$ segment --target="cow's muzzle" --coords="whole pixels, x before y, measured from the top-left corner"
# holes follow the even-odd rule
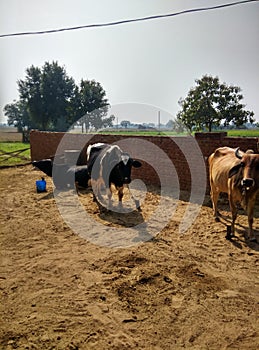
[[[124,179],[124,184],[130,184],[131,180],[130,178],[126,177]]]
[[[249,178],[244,178],[243,180],[242,178],[241,184],[242,186],[248,188],[253,187],[255,183],[253,179]]]

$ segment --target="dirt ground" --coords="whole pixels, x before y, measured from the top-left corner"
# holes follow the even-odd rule
[[[43,174],[29,166],[0,170],[1,204],[1,263],[0,280],[1,302],[0,349],[8,349],[146,349],[150,350],[193,349],[259,349],[259,287],[258,283],[259,243],[249,243],[244,236],[247,225],[247,219],[243,212],[238,216],[236,237],[232,241],[226,240],[226,226],[230,219],[227,203],[222,199],[220,205],[223,216],[220,222],[213,222],[211,204],[207,198],[196,220],[185,234],[179,234],[179,225],[188,202],[179,199],[176,211],[163,230],[146,242],[139,242],[126,248],[113,248],[92,243],[73,231],[63,219],[56,205],[51,180],[47,178],[47,193],[36,193],[35,180],[40,179]],[[142,206],[142,212],[135,211],[128,214],[99,213],[97,204],[92,201],[92,194],[87,191],[80,196],[80,202],[91,218],[105,227],[129,228],[141,219],[144,223],[159,201],[159,195],[149,192]],[[254,225],[259,242],[259,212],[257,206]],[[91,227],[86,227],[87,233],[91,234]]]

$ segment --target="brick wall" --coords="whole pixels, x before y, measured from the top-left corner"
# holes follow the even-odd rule
[[[258,153],[259,142],[259,138],[255,137],[227,137],[227,132],[222,132],[218,133],[195,133],[195,137],[199,145],[204,156],[207,157],[212,153],[213,153],[216,148],[224,146],[232,147],[233,148],[240,147],[241,150],[245,151],[248,149],[252,149],[256,153]]]
[[[207,157],[219,146],[240,147],[242,150],[253,149],[257,154],[258,150],[259,139],[255,137],[251,138],[245,137],[240,138],[236,137],[227,137],[227,133],[196,133],[195,138],[191,137],[140,136],[110,135],[105,135],[97,134],[93,135],[85,134],[71,134],[47,132],[32,131],[30,135],[31,153],[32,160],[39,160],[47,158],[54,157],[56,152],[63,157],[65,150],[82,150],[77,164],[84,164],[86,161],[86,149],[89,144],[97,142],[114,143],[118,143],[124,151],[128,152],[135,158],[141,159],[142,167],[137,169],[133,169],[132,177],[140,178],[147,184],[159,186],[161,177],[164,184],[176,184],[179,180],[179,186],[181,190],[190,191],[193,180],[197,186],[197,179],[202,178],[203,174],[201,170],[203,158],[207,169]],[[208,175],[207,177],[207,191],[208,189]],[[167,171],[170,167],[171,171]]]

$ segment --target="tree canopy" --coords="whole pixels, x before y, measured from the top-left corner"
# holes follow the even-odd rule
[[[106,117],[108,109],[108,101],[105,96],[105,92],[99,82],[91,81],[81,80],[79,88],[76,89],[74,103],[74,109],[73,113],[76,113],[76,115],[82,115],[82,118],[77,122],[82,126],[82,130],[88,130],[92,127],[96,130],[104,127],[111,126],[114,119],[114,116]]]
[[[229,85],[220,82],[218,77],[214,77],[207,75],[205,75],[200,79],[195,80],[196,86],[190,89],[189,93],[185,99],[180,99],[179,104],[181,108],[177,115],[177,119],[185,125],[189,131],[196,130],[202,130],[205,128],[211,131],[213,127],[217,127],[221,125],[227,126],[231,123],[238,127],[243,125],[248,122],[254,122],[254,113],[250,111],[245,110],[245,105],[241,103],[243,96],[240,87]]]
[[[76,85],[74,79],[68,76],[64,67],[59,66],[57,62],[46,62],[41,68],[33,66],[26,69],[26,75],[24,79],[18,81],[19,100],[5,106],[4,109],[5,114],[8,118],[8,124],[17,126],[20,130],[36,128],[40,130],[65,131],[74,123],[80,120],[85,125],[86,131],[90,128],[97,129],[106,126],[112,125],[113,118],[106,118],[109,104],[104,90],[100,84],[94,80],[81,80],[80,87]]]
[[[131,122],[127,120],[122,120],[124,121],[120,121],[122,122],[120,123],[123,128],[128,128],[130,126]]]

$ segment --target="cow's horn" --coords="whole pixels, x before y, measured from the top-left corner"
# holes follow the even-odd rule
[[[242,156],[239,151],[240,150],[239,146],[235,151],[235,156],[240,159],[242,159]]]

